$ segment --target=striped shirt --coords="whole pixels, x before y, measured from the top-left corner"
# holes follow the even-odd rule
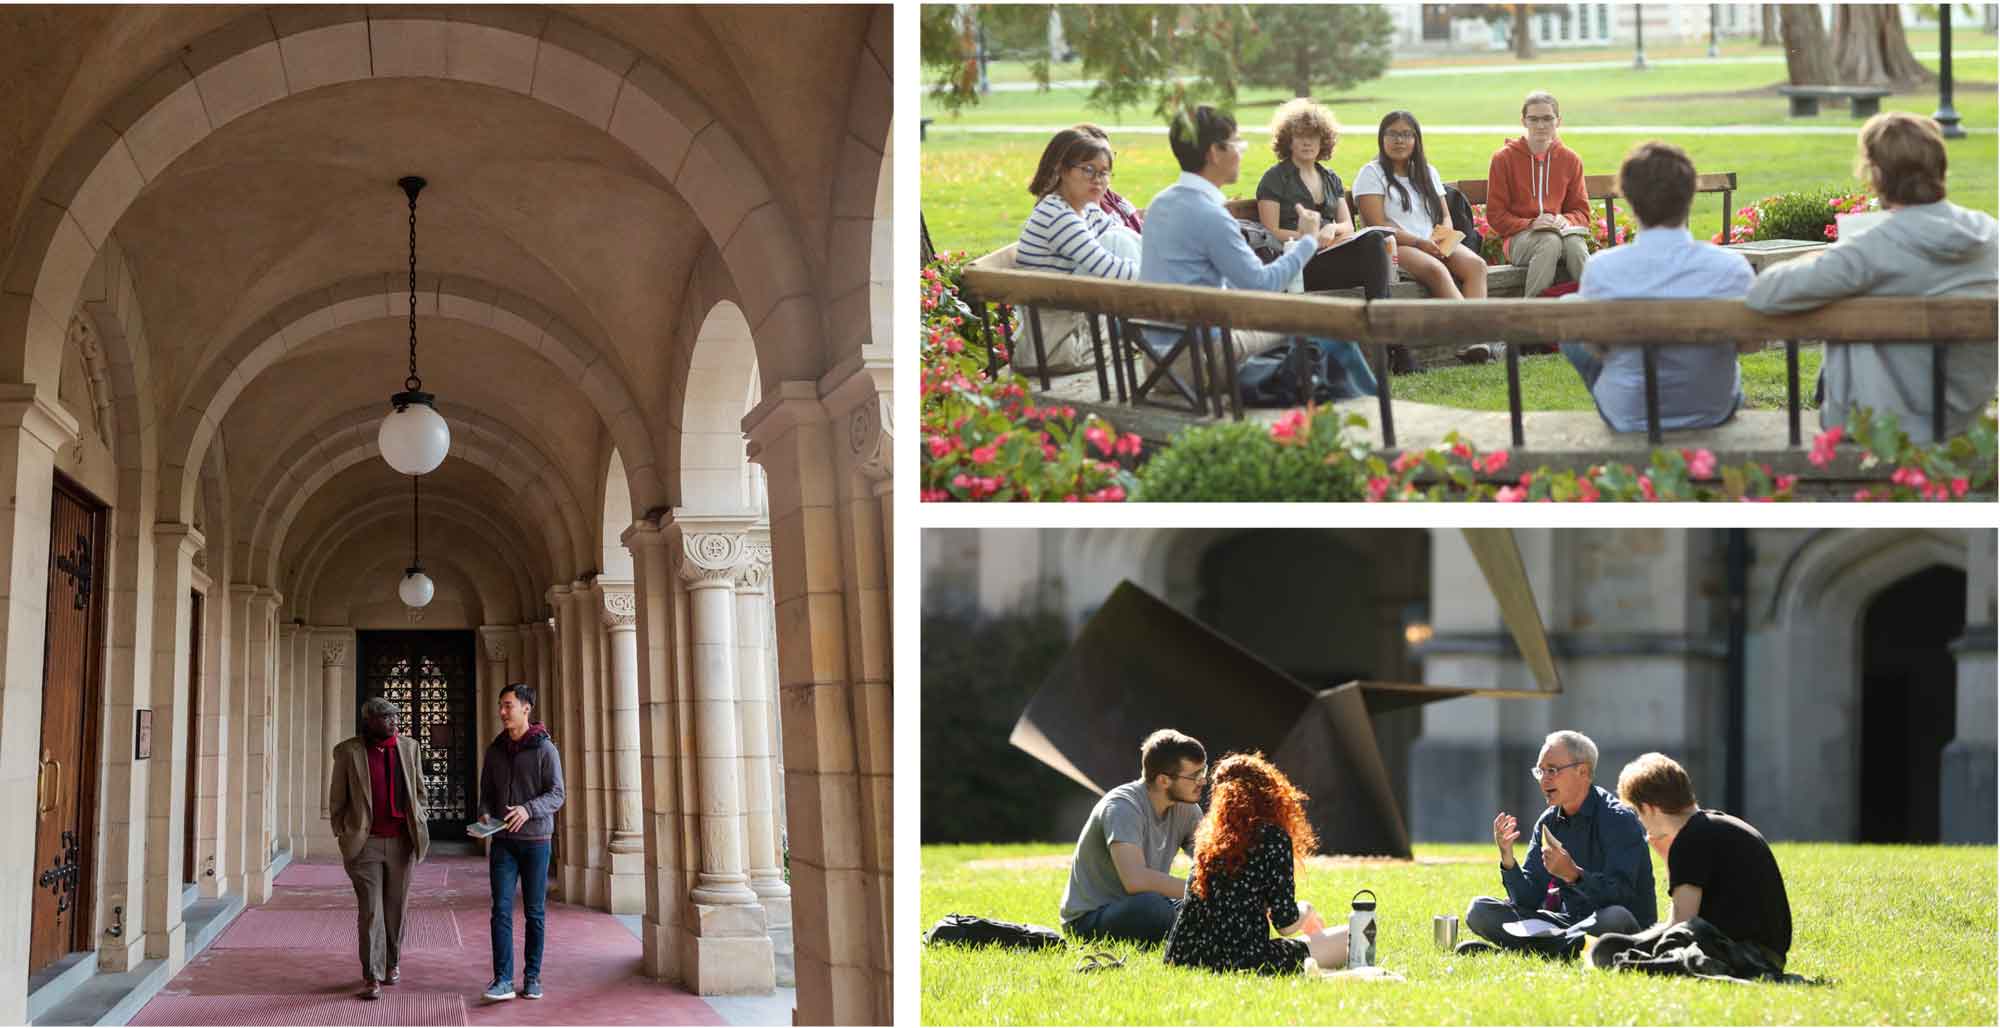
[[[1137,277],[1137,263],[1112,254],[1100,244],[1098,237],[1117,223],[1097,205],[1089,206],[1080,214],[1058,194],[1048,194],[1037,203],[1022,231],[1016,254],[1016,266],[1021,270],[1043,271],[1130,280]]]

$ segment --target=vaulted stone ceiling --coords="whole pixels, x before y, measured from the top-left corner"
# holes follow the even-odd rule
[[[826,366],[819,310],[832,301],[835,190],[857,174],[851,108],[859,99],[888,111],[887,75],[856,74],[857,60],[888,62],[889,14],[879,7],[617,7],[557,8],[299,8],[5,8],[0,23],[0,185],[12,282],[33,275],[42,199],[67,206],[93,246],[114,244],[132,279],[151,384],[140,401],[160,436],[162,520],[181,518],[177,456],[218,437],[231,492],[232,577],[292,589],[303,566],[371,566],[409,522],[388,516],[409,484],[370,454],[374,422],[405,375],[407,206],[395,179],[416,173],[431,180],[419,201],[420,373],[455,430],[453,459],[424,482],[441,558],[470,564],[462,578],[519,606],[598,563],[606,460],[620,441],[637,511],[675,500],[681,405],[715,401],[686,393],[692,329],[718,300],[735,300],[763,330],[757,355],[767,376],[816,377]],[[600,82],[630,88],[650,62],[669,118],[639,146],[587,115]],[[137,193],[91,224],[105,144]],[[146,146],[178,117],[204,119],[186,149]],[[288,95],[264,96],[254,63],[233,59],[267,50]],[[445,78],[422,72],[426,39],[408,26],[434,27]],[[376,519],[345,535],[333,529],[356,510]],[[407,58],[412,74],[384,73]]]

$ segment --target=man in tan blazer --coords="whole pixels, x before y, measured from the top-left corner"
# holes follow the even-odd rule
[[[381,984],[397,985],[403,923],[407,907],[410,869],[425,858],[429,844],[426,797],[417,740],[398,734],[398,710],[393,702],[377,696],[362,705],[363,734],[340,742],[333,750],[329,803],[331,825],[356,893],[359,916],[359,952],[365,982],[359,998],[379,999]]]

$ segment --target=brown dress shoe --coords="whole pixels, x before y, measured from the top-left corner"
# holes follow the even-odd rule
[[[394,985],[399,983],[400,979],[400,971],[398,966],[391,966],[388,970],[383,983],[389,985]]]
[[[379,999],[381,994],[381,987],[379,982],[373,979],[366,979],[357,997],[366,1000],[372,1000]]]

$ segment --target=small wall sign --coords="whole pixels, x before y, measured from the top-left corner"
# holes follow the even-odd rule
[[[150,756],[152,737],[153,711],[149,709],[136,710],[134,760],[147,760]]]

